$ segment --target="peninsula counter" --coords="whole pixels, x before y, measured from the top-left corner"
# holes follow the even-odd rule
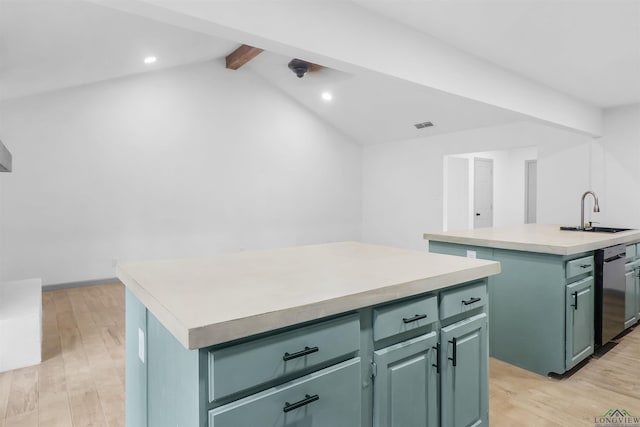
[[[423,234],[429,242],[430,252],[497,261],[501,262],[502,274],[489,278],[488,284],[490,299],[490,354],[497,358],[543,375],[551,373],[564,374],[594,353],[594,313],[596,300],[594,250],[620,244],[627,245],[627,266],[626,313],[629,325],[636,323],[640,316],[640,246],[640,229],[614,233],[585,232],[560,230],[560,225],[527,224],[523,225]]]

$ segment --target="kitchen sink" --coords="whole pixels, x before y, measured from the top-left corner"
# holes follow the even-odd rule
[[[627,228],[603,227],[596,226],[582,229],[577,227],[569,226],[561,226],[559,230],[574,231],[593,232],[614,233],[632,230],[633,229]]]

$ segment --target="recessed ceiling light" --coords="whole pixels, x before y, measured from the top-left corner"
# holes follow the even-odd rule
[[[157,60],[158,59],[154,56],[149,56],[145,58],[144,61],[145,64],[151,64],[156,62]]]
[[[321,95],[324,100],[328,101],[332,100],[332,94],[328,92],[323,92],[322,95]]]

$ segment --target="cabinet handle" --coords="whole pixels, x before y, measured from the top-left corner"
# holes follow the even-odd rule
[[[434,364],[431,365],[436,368],[436,373],[439,374],[440,372],[440,343],[437,343],[435,347],[431,347],[436,350],[436,363]]]
[[[578,308],[578,292],[576,291],[572,293],[572,295],[574,298],[575,303],[570,305],[573,307],[574,307],[574,310],[577,310]]]
[[[404,318],[402,319],[405,324],[417,321],[423,319],[427,318],[427,314],[424,314],[420,315],[416,314],[414,317],[408,318]]]
[[[454,363],[452,363],[453,367],[456,367],[457,363],[457,338],[453,338],[449,343],[451,343],[453,346],[452,357],[448,357],[448,360],[450,360]]]
[[[467,305],[468,305],[481,301],[481,298],[479,297],[473,297],[475,298],[471,298],[468,300],[462,300],[462,304]]]
[[[304,350],[294,353],[291,354],[287,352],[283,355],[283,360],[286,361],[305,356],[309,354],[314,353],[319,351],[319,347],[311,347],[305,346]]]
[[[288,403],[290,402],[285,402],[285,404],[283,408],[283,412],[288,412],[292,410],[296,409],[311,403],[315,401],[319,400],[319,395],[316,394],[314,395],[305,394],[305,398],[299,401],[292,404]]]
[[[582,268],[587,268],[591,267],[591,264],[583,264],[579,266]]]

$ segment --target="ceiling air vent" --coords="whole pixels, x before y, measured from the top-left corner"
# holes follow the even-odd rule
[[[417,128],[415,129],[421,129],[430,127],[434,126],[432,122],[424,122],[415,124],[413,125]]]

